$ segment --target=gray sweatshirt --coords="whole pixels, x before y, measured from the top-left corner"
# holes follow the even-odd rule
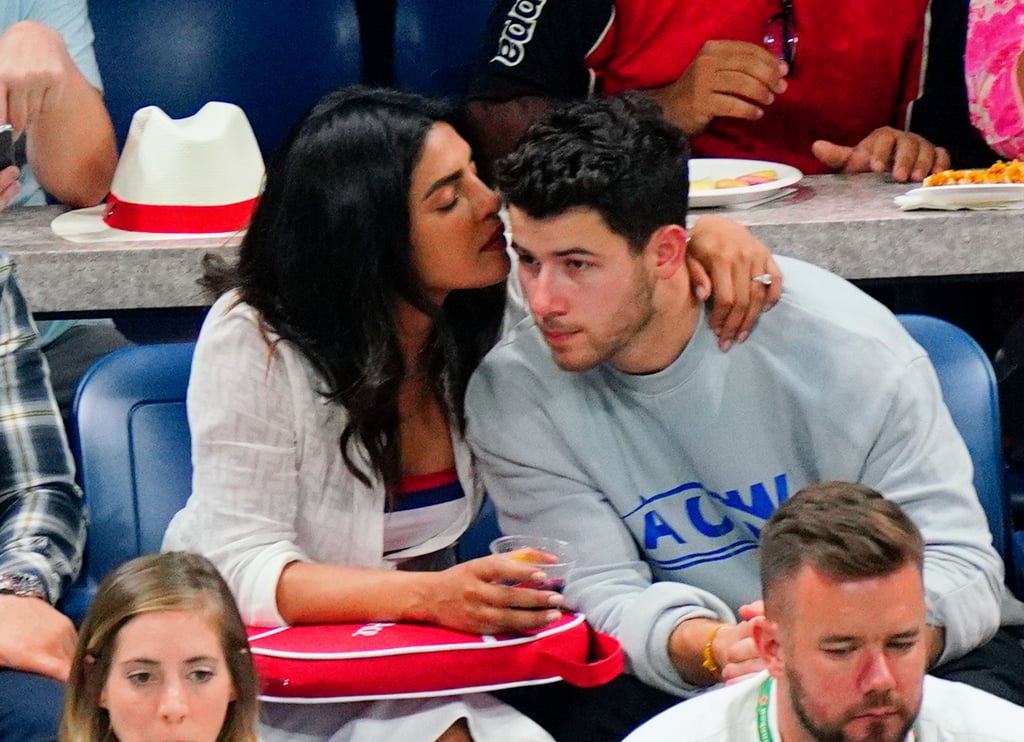
[[[972,463],[946,408],[931,361],[887,309],[838,276],[797,260],[776,258],[786,278],[782,301],[761,318],[747,342],[721,353],[704,318],[687,346],[671,365],[658,373],[632,377],[604,364],[582,374],[559,370],[531,317],[519,323],[484,360],[468,390],[468,438],[505,533],[549,534],[578,544],[580,555],[565,597],[599,629],[615,635],[623,644],[632,672],[647,683],[684,697],[702,689],[685,684],[669,660],[668,635],[683,620],[701,616],[731,621],[738,606],[759,598],[758,543],[760,529],[780,502],[807,484],[828,480],[857,481],[875,488],[907,510],[926,539],[925,582],[929,622],[947,628],[943,661],[958,657],[989,639],[999,626],[1003,568],[972,485]]]

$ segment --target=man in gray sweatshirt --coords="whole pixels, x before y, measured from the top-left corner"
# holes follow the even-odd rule
[[[950,417],[929,359],[886,308],[834,274],[796,260],[777,258],[786,280],[782,298],[746,341],[722,352],[706,322],[707,308],[690,295],[686,259],[687,142],[646,97],[629,96],[571,104],[540,119],[499,169],[498,186],[508,201],[518,275],[532,315],[515,327],[487,357],[467,390],[468,437],[505,532],[552,535],[576,543],[580,555],[565,597],[599,629],[615,634],[625,647],[630,671],[647,689],[685,698],[713,684],[763,669],[751,636],[750,619],[761,615],[758,543],[761,528],[786,495],[823,480],[859,481],[886,494],[906,511],[924,534],[929,666],[955,660],[989,641],[1000,627],[1004,572],[972,484],[971,458]],[[751,276],[756,290],[778,277],[767,273]]]

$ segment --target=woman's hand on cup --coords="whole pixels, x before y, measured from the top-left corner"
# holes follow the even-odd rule
[[[490,549],[493,554],[509,560],[533,565],[545,572],[546,580],[542,588],[562,592],[574,566],[576,554],[575,550],[569,542],[550,537],[523,535],[508,535],[497,538],[491,542]]]
[[[493,555],[461,563],[441,572],[433,573],[435,579],[429,587],[427,618],[432,622],[451,628],[478,634],[513,633],[541,628],[560,618],[564,599],[559,592],[540,588],[550,580],[547,574],[535,564]]]

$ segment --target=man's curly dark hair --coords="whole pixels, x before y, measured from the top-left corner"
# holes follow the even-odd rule
[[[529,128],[513,153],[499,163],[496,175],[497,186],[508,202],[536,220],[556,216],[578,207],[596,210],[612,230],[627,240],[634,251],[639,252],[656,229],[671,223],[685,226],[688,191],[688,143],[683,132],[664,119],[655,101],[643,93],[627,93],[619,96],[591,99],[550,109]]]

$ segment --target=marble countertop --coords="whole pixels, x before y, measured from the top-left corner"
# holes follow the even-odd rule
[[[892,199],[915,186],[889,182],[885,176],[869,174],[852,176],[827,175],[806,177],[791,195],[751,208],[692,209],[691,220],[708,213],[722,214],[745,224],[777,253],[802,258],[851,279],[900,278],[977,275],[1024,272],[1024,209],[1000,211],[900,211]],[[233,256],[239,239],[179,239],[76,244],[53,235],[48,223],[63,210],[60,206],[12,208],[0,212],[0,250],[16,261],[20,285],[34,310],[41,313],[104,312],[135,309],[202,306],[208,303],[197,283],[201,259],[208,251]]]
[[[971,275],[1024,272],[1024,209],[979,211],[901,210],[892,199],[914,188],[915,184],[895,183],[886,176],[865,174],[852,176],[826,175],[804,177],[792,195],[748,209],[722,208],[691,210],[691,220],[703,214],[720,213],[746,225],[777,253],[803,259],[851,279],[900,278]]]
[[[60,206],[13,208],[0,211],[0,250],[15,260],[19,285],[35,313],[91,312],[98,313],[130,309],[204,306],[210,303],[196,281],[201,275],[200,260],[210,251],[233,257],[240,237],[226,241],[222,238],[176,239],[143,241],[75,243],[56,236],[50,229],[50,221],[66,209]]]

